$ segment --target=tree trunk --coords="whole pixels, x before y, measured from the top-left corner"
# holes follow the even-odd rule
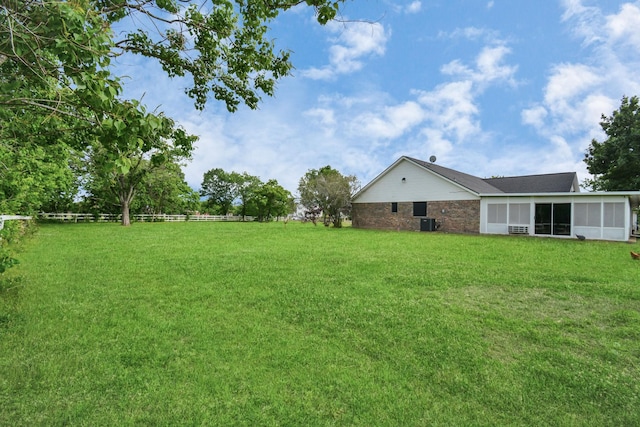
[[[121,206],[122,210],[122,214],[121,225],[126,226],[131,226],[130,217],[129,201],[124,199]]]
[[[125,180],[124,176],[120,176],[119,183],[118,195],[121,206],[122,217],[121,220],[121,225],[126,226],[131,226],[130,217],[130,205],[135,193],[134,187]]]

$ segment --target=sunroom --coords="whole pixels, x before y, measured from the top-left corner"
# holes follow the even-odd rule
[[[480,218],[480,232],[490,234],[518,234],[567,238],[574,238],[579,235],[588,239],[626,241],[637,232],[637,209],[640,203],[640,192],[623,192],[581,193],[574,192],[561,194],[556,193],[538,194],[481,194]]]

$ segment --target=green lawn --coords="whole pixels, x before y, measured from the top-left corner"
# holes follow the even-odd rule
[[[635,245],[589,241],[369,231],[346,228],[339,231],[309,224],[207,223],[140,223],[127,228],[112,224],[44,225],[19,253],[21,264],[6,272],[0,283],[0,425],[283,425],[288,426],[363,425],[413,426],[418,425],[640,425],[640,264],[628,255]]]

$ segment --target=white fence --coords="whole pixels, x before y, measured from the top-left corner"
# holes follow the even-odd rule
[[[248,216],[244,217],[240,216],[206,215],[196,214],[190,215],[142,214],[131,215],[131,221],[146,222],[174,222],[195,221],[218,222],[224,221],[227,222],[253,221],[253,217]],[[79,222],[117,222],[121,220],[121,215],[117,214],[101,214],[71,213],[38,213],[38,219],[47,221],[68,222],[76,223]]]
[[[33,218],[31,216],[13,215],[0,215],[0,229],[1,231],[4,227],[4,221],[11,220],[29,220]]]

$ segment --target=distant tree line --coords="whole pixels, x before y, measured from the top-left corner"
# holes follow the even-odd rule
[[[247,173],[227,172],[220,168],[208,170],[204,175],[201,186],[200,195],[205,198],[201,208],[210,213],[220,215],[227,215],[231,213],[244,217],[249,216],[254,217],[261,221],[268,221],[287,216],[294,211],[295,207],[294,199],[291,193],[280,185],[275,179],[271,179],[266,182],[262,182],[259,177]]]

